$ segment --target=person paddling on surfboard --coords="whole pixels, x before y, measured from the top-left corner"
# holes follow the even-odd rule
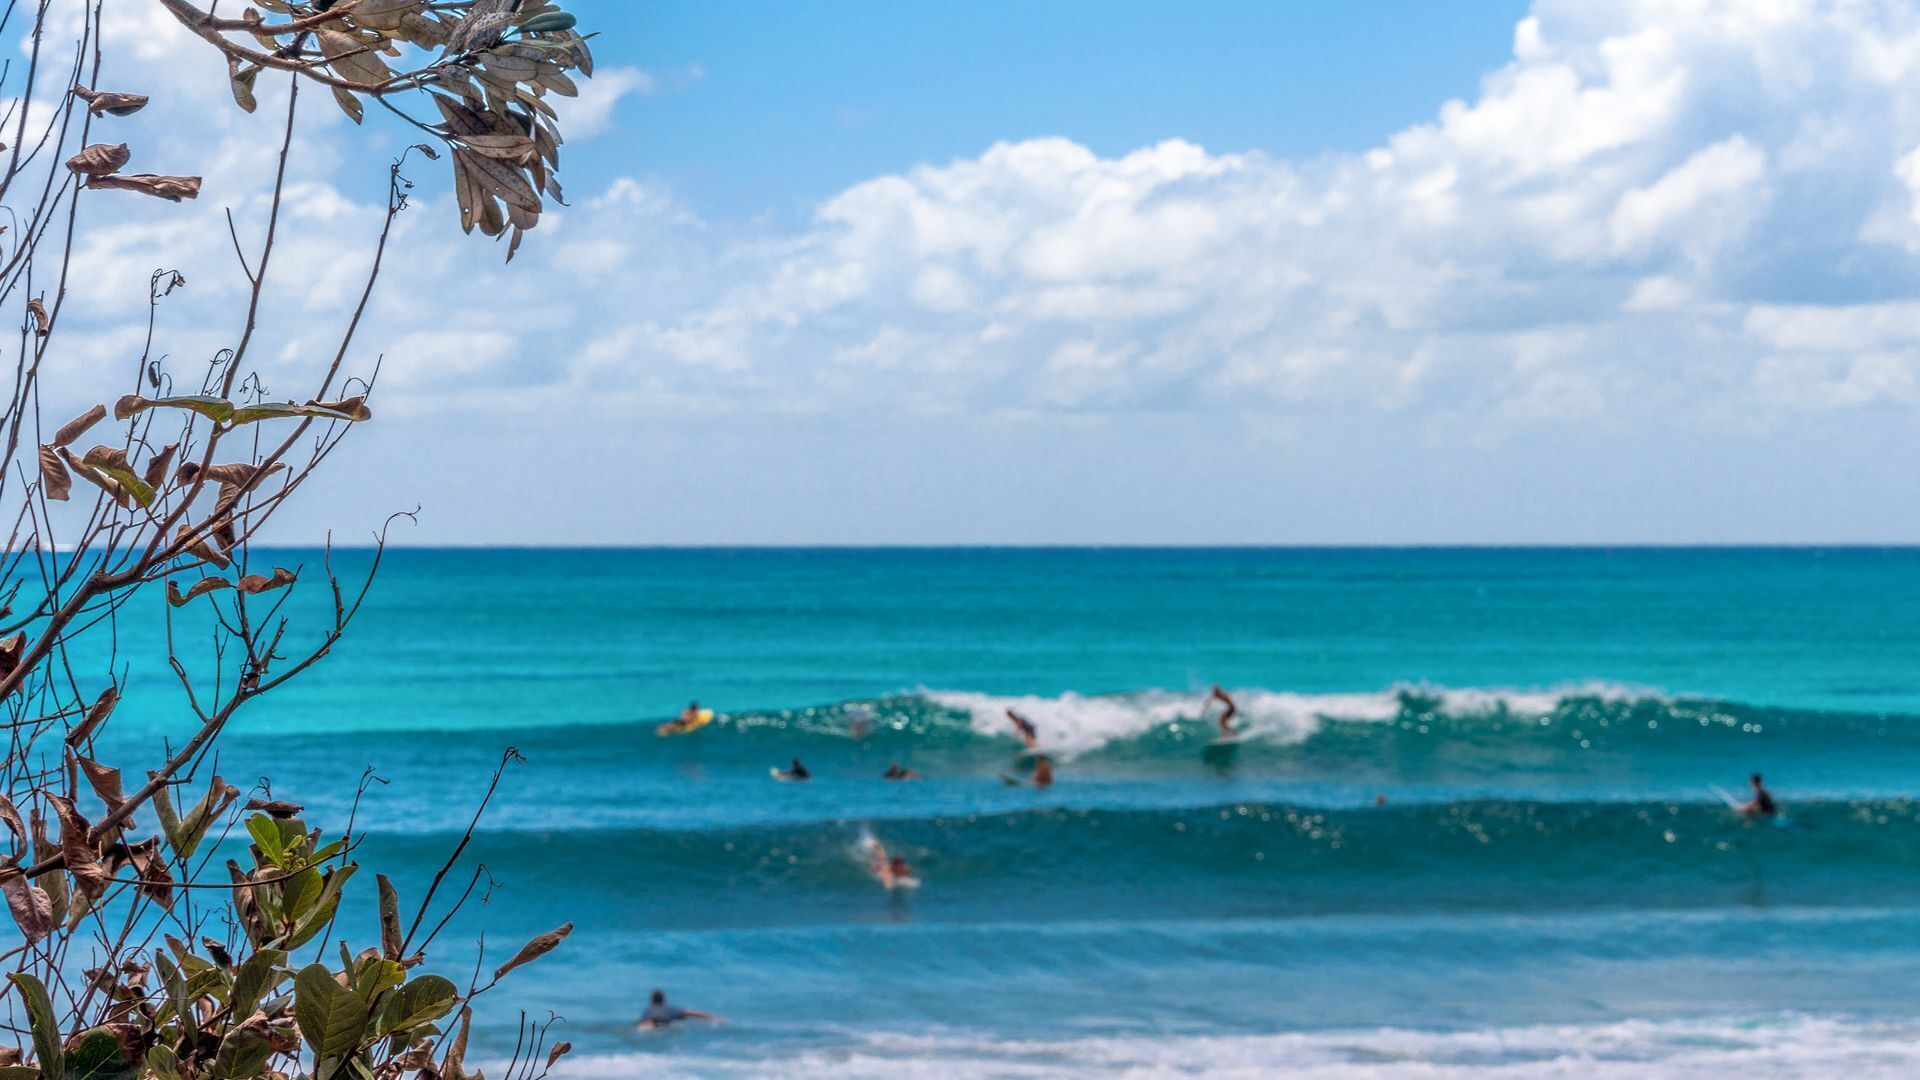
[[[883,780],[896,781],[917,780],[922,778],[915,770],[902,767],[899,763],[893,762],[882,776]]]
[[[1240,734],[1241,729],[1233,722],[1238,713],[1236,702],[1216,683],[1212,688],[1210,701],[1217,700],[1225,705],[1225,710],[1220,716],[1217,721],[1223,738],[1232,738]]]
[[[1025,748],[1029,751],[1035,750],[1037,742],[1037,729],[1031,722],[1010,708],[1004,711],[1014,726]]]
[[[644,1030],[656,1030],[684,1020],[694,1019],[720,1023],[725,1022],[719,1017],[702,1011],[682,1008],[668,1003],[663,990],[655,989],[651,995],[650,1003],[637,1025]]]
[[[776,770],[774,774],[776,778],[785,781],[805,781],[810,779],[810,770],[796,757],[791,760],[790,767],[786,770]]]
[[[1751,800],[1738,808],[1740,813],[1753,817],[1775,817],[1778,813],[1778,807],[1773,797],[1764,785],[1762,775],[1754,772],[1749,778],[1753,796]]]
[[[1031,782],[1036,789],[1047,789],[1053,782],[1053,768],[1049,758],[1043,755],[1036,758]]]

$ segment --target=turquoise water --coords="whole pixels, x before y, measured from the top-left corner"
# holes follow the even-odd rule
[[[462,830],[503,747],[521,751],[472,846],[495,883],[444,937],[446,968],[468,965],[482,930],[493,956],[566,919],[578,928],[559,953],[514,975],[486,1005],[488,1054],[508,1050],[518,1010],[563,1014],[577,1075],[1026,1075],[1303,1070],[1323,1075],[1673,1075],[1765,1066],[1773,1075],[1911,1073],[1920,1024],[1920,550],[951,550],[864,551],[404,551],[392,553],[361,622],[327,662],[236,725],[219,762],[228,777],[268,775],[321,826],[342,827],[362,768],[388,778],[359,809],[365,855],[415,896]],[[185,732],[163,671],[136,666],[115,744],[130,756]],[[1017,749],[1001,713],[1009,705],[1031,716],[1060,767],[1052,790],[1005,786]],[[1204,691],[1215,681],[1236,693],[1252,733],[1230,762],[1205,759]],[[654,985],[731,1023],[647,1036],[630,1025]],[[1760,769],[1789,810],[1786,827],[1730,815],[1710,787],[1737,790]],[[891,896],[864,873],[858,843],[868,832],[914,863],[923,887]],[[721,717],[698,734],[662,740],[651,729],[696,697]],[[816,774],[808,784],[773,783],[767,771],[799,755]],[[159,629],[134,612],[120,629],[135,656]],[[926,774],[918,783],[879,780],[894,760]],[[326,600],[311,588],[294,605],[317,614]]]

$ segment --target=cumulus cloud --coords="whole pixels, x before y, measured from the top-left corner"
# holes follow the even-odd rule
[[[961,160],[913,165],[835,193],[800,228],[702,219],[668,186],[635,176],[617,180],[549,217],[508,270],[491,247],[455,234],[440,175],[426,167],[363,342],[385,362],[390,400],[403,409],[497,415],[571,431],[584,415],[1073,417],[1241,417],[1256,425],[1395,423],[1488,439],[1566,424],[1767,424],[1767,418],[1919,405],[1914,368],[1920,361],[1920,13],[1892,0],[1539,0],[1515,29],[1512,57],[1468,99],[1437,104],[1432,120],[1386,135],[1372,151],[1296,160],[1173,139],[1106,157],[1065,136],[996,144]],[[313,283],[280,329],[291,368],[307,320],[343,309],[377,214],[378,192],[344,177],[395,151],[405,135],[354,132],[320,110],[298,170],[307,229],[287,255]],[[144,306],[145,267],[129,256],[158,244],[210,268],[231,257],[216,207],[231,204],[256,229],[263,210],[259,183],[211,191],[195,217],[132,216],[81,250],[104,319]],[[231,175],[264,175],[262,122],[218,109],[220,72],[179,84],[193,106],[158,132],[162,149],[211,155]],[[604,129],[615,103],[654,84],[635,68],[606,67],[570,117],[582,137]],[[193,60],[153,46],[172,33],[161,24],[136,52],[154,73]]]

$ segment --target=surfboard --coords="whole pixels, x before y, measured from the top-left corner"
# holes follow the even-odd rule
[[[782,770],[777,767],[770,767],[769,772],[773,779],[782,782],[795,782],[801,779],[792,775],[786,771]]]
[[[713,720],[714,712],[709,709],[700,709],[692,720],[684,722],[678,719],[660,724],[656,728],[656,734],[661,737],[689,733],[705,726]]]
[[[1737,812],[1743,812],[1745,804],[1730,793],[1717,785],[1709,785],[1709,789],[1731,809]]]
[[[1209,741],[1203,745],[1202,752],[1203,761],[1217,765],[1230,763],[1234,759],[1243,740],[1238,736],[1224,736]]]

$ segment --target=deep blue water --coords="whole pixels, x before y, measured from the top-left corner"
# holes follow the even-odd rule
[[[521,751],[473,845],[497,885],[447,932],[445,967],[468,966],[480,931],[493,957],[563,920],[578,927],[560,952],[514,975],[481,1011],[496,1026],[523,1010],[560,1012],[584,1074],[825,1072],[1049,1075],[1063,1071],[1319,1068],[1330,1075],[1403,1065],[1551,1072],[1573,1045],[1587,1071],[1710,1071],[1750,1051],[1901,1069],[1920,998],[1920,550],[919,550],[393,551],[349,639],[315,671],[236,722],[219,765],[231,779],[267,775],[321,827],[342,828],[362,768],[389,778],[361,806],[362,854],[415,895],[462,829],[504,747]],[[112,745],[131,758],[188,731],[166,671],[136,665]],[[1231,760],[1207,759],[1204,695],[1216,681],[1238,697],[1252,734]],[[630,1025],[653,985],[732,1022],[649,1037]],[[1018,786],[1007,706],[1030,715],[1059,769],[1050,791]],[[1710,788],[1739,789],[1761,769],[1789,811],[1785,828],[1736,818]],[[891,896],[864,871],[863,832],[913,861],[923,887]],[[662,739],[652,729],[695,697],[721,714],[702,732]],[[156,639],[159,620],[135,610],[119,628],[131,656]],[[798,755],[816,774],[807,784],[774,783],[767,771]],[[897,760],[927,778],[888,784],[879,773]],[[326,597],[308,588],[293,613],[319,616]],[[371,887],[350,931],[371,938]],[[315,553],[279,552],[277,562],[318,565]]]

